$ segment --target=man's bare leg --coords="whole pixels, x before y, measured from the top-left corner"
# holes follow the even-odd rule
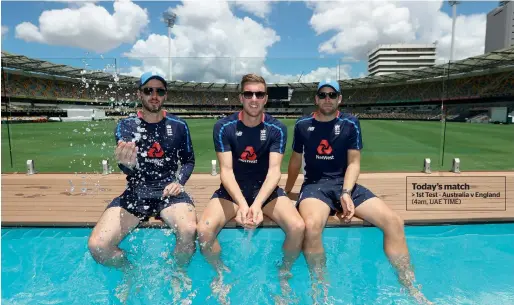
[[[193,205],[186,203],[177,203],[161,211],[160,215],[162,219],[173,231],[176,237],[176,243],[172,262],[177,269],[171,270],[171,281],[174,297],[174,302],[178,302],[182,297],[181,295],[184,290],[188,292],[192,291],[192,282],[185,269],[189,263],[196,249],[196,230],[197,226],[195,209]]]
[[[238,206],[234,203],[225,199],[213,198],[206,207],[198,224],[198,238],[201,252],[209,263],[211,264],[216,271],[217,276],[210,285],[214,295],[218,295],[219,301],[223,304],[228,304],[227,296],[231,287],[223,286],[223,271],[228,271],[228,268],[225,267],[220,258],[221,248],[217,236],[226,223],[235,217],[238,209]]]
[[[131,214],[121,207],[113,207],[108,209],[104,212],[94,228],[88,240],[88,248],[95,261],[105,266],[120,269],[123,273],[124,278],[123,282],[117,289],[117,296],[123,304],[126,302],[132,281],[132,275],[128,273],[131,271],[132,267],[125,254],[118,246],[121,242],[140,222],[139,218]]]
[[[139,218],[131,214],[121,207],[113,207],[106,210],[103,214],[92,231],[88,241],[88,248],[96,262],[97,262],[108,267],[113,267],[122,269],[129,266],[129,262],[123,252],[118,246],[121,242],[140,222]]]
[[[305,228],[305,223],[295,207],[289,198],[285,196],[280,196],[263,207],[263,214],[269,217],[280,226],[286,235],[283,245],[283,263],[280,269],[279,273],[281,284],[282,292],[284,295],[289,294],[290,290],[288,283],[289,278],[292,276],[290,270],[298,257],[301,251],[304,238]]]
[[[355,210],[355,215],[360,218],[369,222],[382,230],[384,237],[384,243],[383,245],[384,251],[390,262],[395,269],[400,283],[408,290],[410,294],[418,300],[418,302],[425,304],[432,304],[424,296],[415,285],[415,277],[411,266],[409,253],[404,232],[404,223],[400,216],[394,212],[380,199],[376,197],[367,200],[358,206]]]
[[[195,209],[193,205],[186,203],[177,203],[161,211],[160,215],[163,221],[174,231],[176,238],[176,245],[174,251],[174,255],[177,265],[181,267],[186,266],[190,261],[196,249],[196,244],[195,244],[197,228],[197,221]]]
[[[316,285],[321,284],[324,295],[324,299],[328,298],[328,290],[326,280],[325,282],[326,266],[326,258],[322,240],[322,234],[330,213],[330,208],[327,204],[320,200],[315,198],[306,198],[300,203],[299,210],[300,214],[304,220],[305,224],[305,236],[303,244],[303,249],[310,271],[313,288],[313,297],[316,301],[318,292]]]

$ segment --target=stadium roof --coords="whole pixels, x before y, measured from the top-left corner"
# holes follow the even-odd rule
[[[80,79],[86,74],[89,79],[94,80],[111,82],[115,79],[113,73],[108,73],[101,71],[87,71],[83,68],[72,67],[68,65],[52,63],[48,61],[30,58],[22,55],[17,55],[2,51],[2,67],[4,68],[20,70],[31,73],[37,73],[60,77],[66,77]],[[135,82],[135,78],[131,76],[118,75],[120,83]]]
[[[514,47],[504,49],[461,60],[425,68],[377,76],[368,76],[360,78],[338,80],[342,87],[347,89],[377,85],[387,85],[439,78],[461,76],[468,73],[483,72],[506,69],[514,71]],[[22,55],[16,55],[6,52],[2,52],[2,67],[14,69],[32,73],[40,73],[54,76],[81,79],[86,73],[88,79],[101,81],[112,82],[114,78],[113,74],[100,71],[86,71],[82,68],[78,68],[67,65],[51,63],[47,61],[30,58]],[[240,88],[238,83],[191,82],[185,81],[170,81],[168,87],[172,89],[193,90],[209,90],[236,91]],[[288,82],[268,84],[272,86],[287,86],[293,89],[302,90],[315,90],[318,82]],[[135,85],[137,81],[136,77],[124,75],[117,75],[119,84]]]

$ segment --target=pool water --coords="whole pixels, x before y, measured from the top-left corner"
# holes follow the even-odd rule
[[[514,304],[514,224],[489,224],[479,225],[406,227],[406,234],[417,281],[426,297],[436,304],[478,304],[505,305]],[[121,304],[116,295],[116,289],[122,282],[121,272],[97,265],[87,250],[87,239],[92,229],[54,228],[2,228],[1,283],[2,304]],[[326,228],[323,237],[326,251],[330,282],[328,304],[416,304],[402,292],[392,268],[383,252],[381,231],[376,228]],[[281,247],[285,236],[279,228],[259,229],[251,235],[241,229],[225,229],[219,235],[224,262],[231,271],[224,276],[224,284],[231,287],[228,293],[229,304],[275,304],[274,298],[280,294],[277,267],[281,259]],[[168,262],[175,240],[169,230],[153,229],[138,229],[120,244],[137,266],[135,282],[138,288],[130,291],[127,304],[173,304],[169,277],[173,270]],[[197,250],[188,271],[192,286],[190,290],[183,292],[180,304],[219,304],[217,299],[211,296],[211,282],[215,273]],[[293,268],[290,283],[294,295],[285,297],[289,304],[312,304],[310,277],[304,257],[300,256]]]

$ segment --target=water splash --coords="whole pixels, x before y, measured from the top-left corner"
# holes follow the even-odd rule
[[[74,185],[73,184],[72,180],[69,180],[70,188],[69,193],[73,193],[75,189]]]

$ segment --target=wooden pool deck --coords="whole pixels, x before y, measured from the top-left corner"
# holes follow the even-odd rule
[[[362,173],[359,178],[359,183],[367,187],[380,197],[405,220],[406,225],[474,223],[472,222],[507,222],[514,221],[514,171],[507,172],[464,172],[459,174],[448,172],[435,172],[431,174],[417,173]],[[90,227],[94,226],[107,204],[125,189],[125,176],[121,174],[102,175],[98,174],[2,174],[1,213],[1,222],[3,227],[29,226],[56,227],[62,226],[73,227]],[[219,176],[193,174],[185,189],[194,197],[199,217],[211,195],[219,186]],[[331,217],[327,226],[349,226],[368,225],[356,217],[350,224],[346,224],[336,217]],[[162,226],[160,221],[151,220],[141,226]],[[298,191],[304,178],[300,175],[293,191]],[[276,226],[271,220],[265,219],[263,226],[268,227]],[[287,175],[283,175],[280,185],[284,187]],[[226,227],[235,227],[235,222],[231,221]]]

